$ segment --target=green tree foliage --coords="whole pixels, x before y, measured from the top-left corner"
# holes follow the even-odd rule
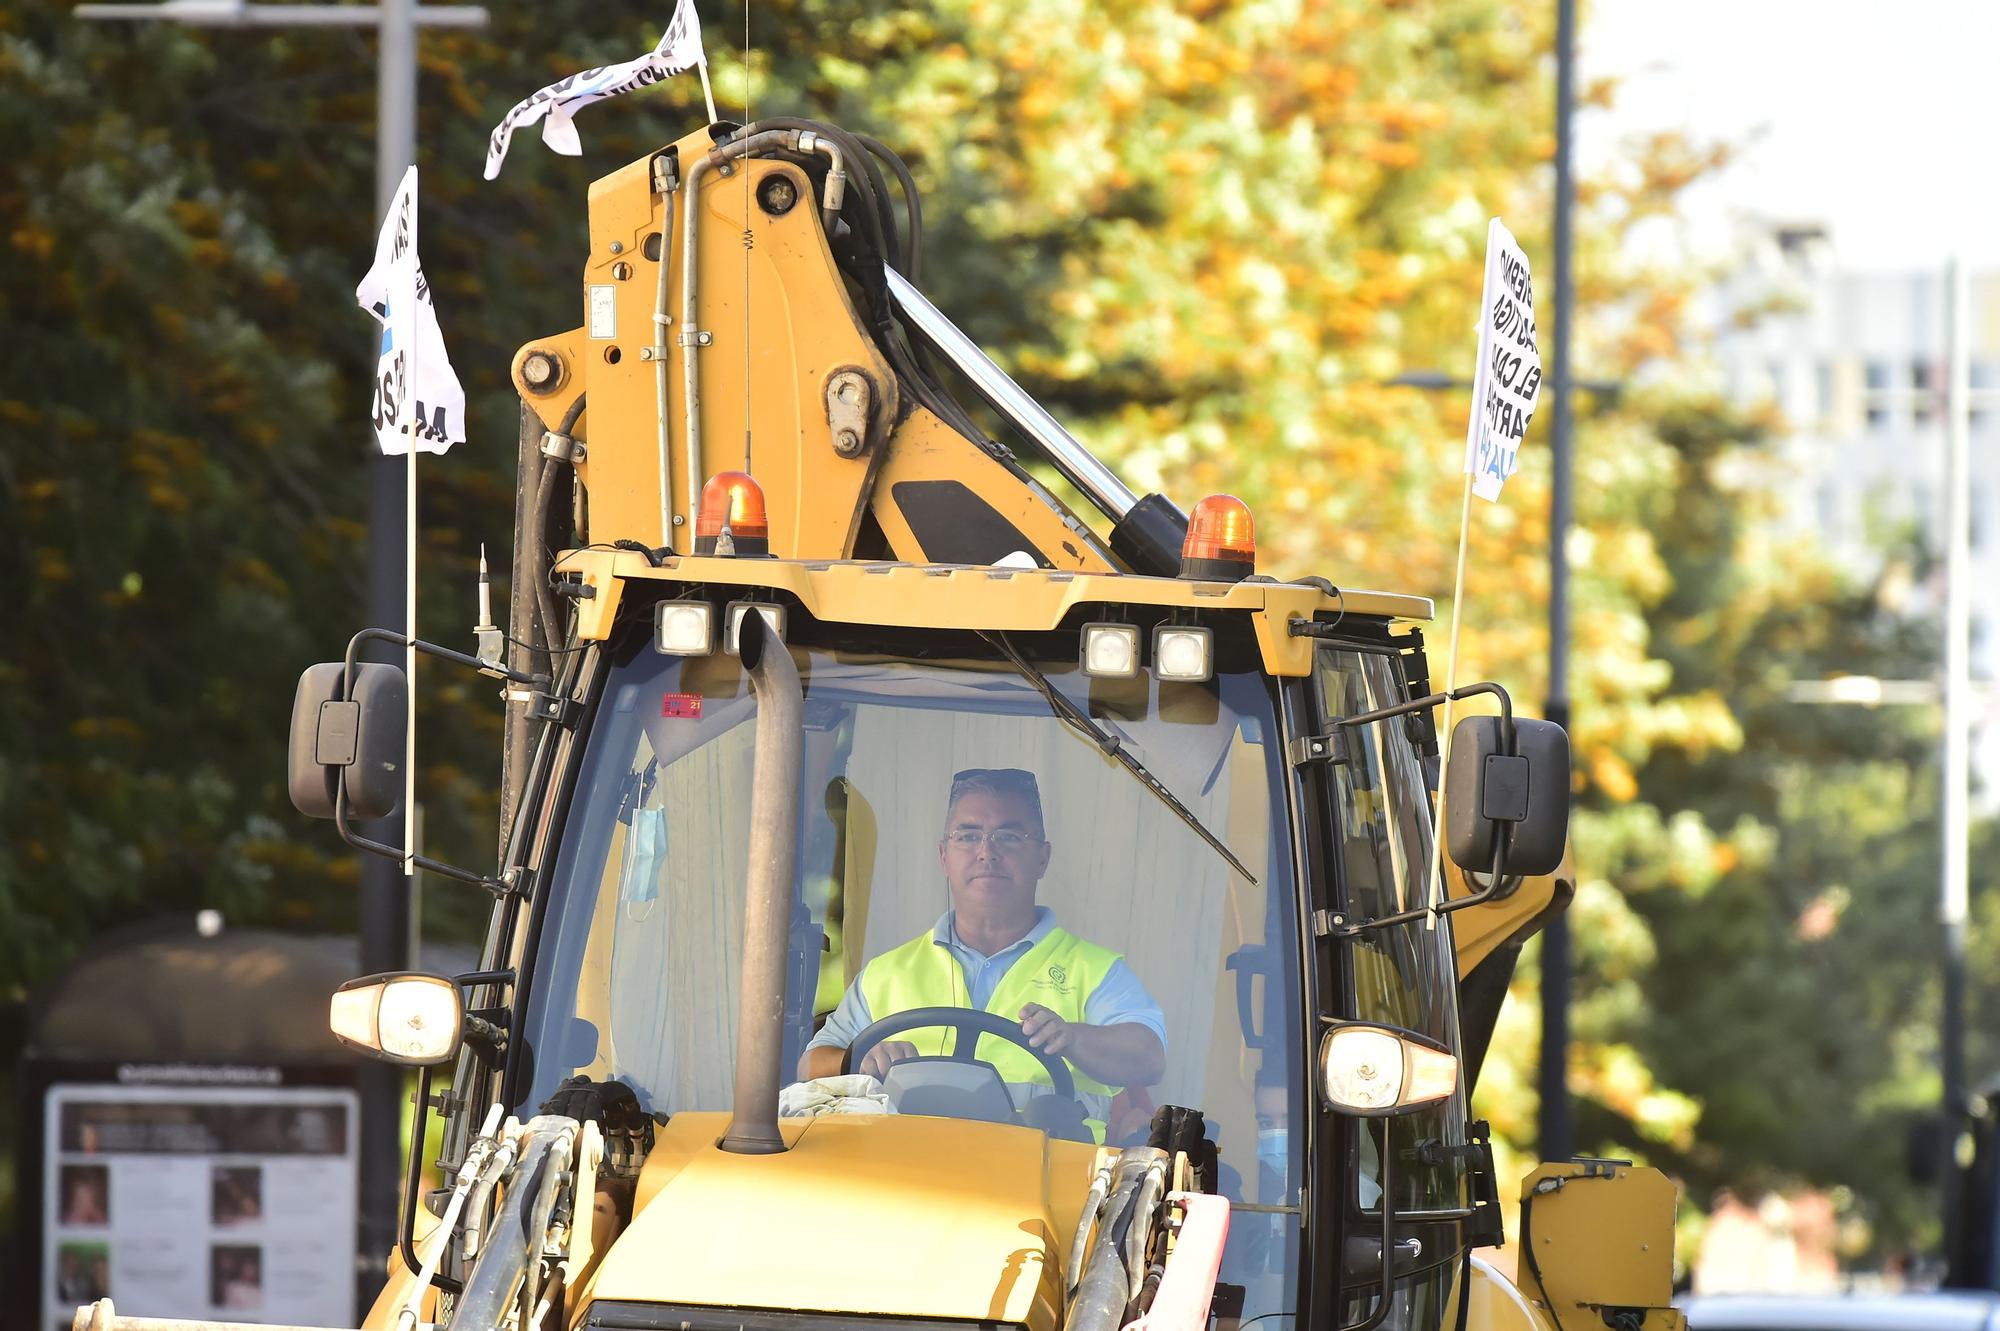
[[[1810,1185],[1838,1188],[1855,1251],[1871,1236],[1886,1247],[1909,1241],[1925,1204],[1905,1177],[1906,1132],[1912,1113],[1936,1104],[1933,978],[1936,962],[1938,716],[1934,707],[1819,706],[1798,701],[1795,684],[1842,673],[1928,678],[1937,657],[1932,632],[1873,589],[1856,587],[1771,535],[1752,485],[1767,457],[1767,423],[1699,399],[1660,410],[1657,434],[1675,458],[1676,483],[1654,503],[1647,522],[1659,535],[1671,588],[1649,611],[1650,642],[1681,688],[1728,698],[1741,739],[1708,749],[1656,748],[1635,770],[1643,799],[1593,818],[1586,855],[1617,880],[1651,941],[1641,1005],[1615,981],[1589,987],[1579,1023],[1587,1037],[1622,1031],[1660,1084],[1676,1087],[1700,1107],[1696,1131],[1635,1133],[1615,1122],[1604,1097],[1584,1123],[1599,1145],[1634,1145],[1677,1173],[1699,1205],[1721,1186],[1749,1195]]]

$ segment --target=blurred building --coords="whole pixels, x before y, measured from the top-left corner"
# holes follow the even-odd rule
[[[1788,1197],[1770,1193],[1751,1206],[1725,1190],[1714,1199],[1701,1239],[1690,1262],[1692,1290],[1697,1294],[1740,1293],[1827,1293],[1842,1287],[1836,1251],[1839,1228],[1831,1198],[1825,1192],[1809,1191]]]
[[[1942,268],[1896,272],[1850,270],[1840,266],[1828,228],[1819,223],[1747,223],[1741,234],[1738,261],[1716,291],[1716,348],[1726,393],[1741,406],[1774,406],[1785,424],[1768,481],[1781,530],[1815,536],[1832,559],[1862,580],[1884,579],[1885,601],[1911,615],[1942,614],[1942,581],[1910,582],[1907,570],[1885,568],[1885,554],[1915,537],[1940,561],[1943,552],[1946,277]],[[1971,671],[1975,682],[2000,679],[2000,272],[1970,275],[1970,419]],[[2000,718],[1989,693],[1976,742],[1977,779],[1990,806],[2000,788]]]

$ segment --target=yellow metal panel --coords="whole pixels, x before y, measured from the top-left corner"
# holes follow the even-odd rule
[[[891,626],[1036,631],[1053,629],[1071,609],[1084,604],[1116,603],[1254,613],[1267,668],[1274,674],[1303,676],[1311,670],[1310,639],[1293,637],[1279,626],[1321,611],[1398,618],[1429,618],[1432,604],[1427,598],[1353,590],[1331,597],[1308,585],[1252,582],[1222,584],[1116,574],[1074,574],[1061,571],[893,564],[847,561],[816,563],[782,560],[670,558],[657,569],[633,551],[578,550],[564,555],[557,568],[580,575],[597,593],[579,604],[582,637],[596,641],[608,636],[623,580],[651,580],[770,588],[792,594],[821,621]]]
[[[1603,1325],[1598,1311],[1607,1308],[1670,1309],[1672,1294],[1673,1234],[1676,1194],[1674,1184],[1659,1170],[1599,1162],[1574,1161],[1540,1166],[1522,1183],[1522,1290],[1552,1313],[1559,1324],[1571,1328]]]
[[[1555,1331],[1545,1312],[1529,1301],[1517,1287],[1495,1268],[1481,1258],[1473,1257],[1470,1263],[1470,1300],[1467,1308],[1466,1331]],[[1458,1295],[1455,1283],[1452,1298],[1445,1306],[1455,1308]]]
[[[663,1128],[640,1180],[633,1223],[605,1257],[590,1291],[596,1299],[1012,1322],[1051,1331],[1057,1320],[1061,1263],[1088,1185],[1095,1147],[1052,1140],[1028,1128],[891,1114],[780,1120],[789,1151],[769,1156],[733,1155],[718,1149],[728,1115],[685,1112]]]
[[[835,558],[849,551],[899,403],[899,382],[863,328],[831,257],[804,173],[786,162],[756,160],[726,176],[707,170],[697,191],[697,330],[711,339],[696,352],[702,408],[699,476],[743,467],[749,446],[769,510],[774,551]],[[699,496],[686,494],[685,400],[679,344],[683,263],[677,240],[691,191],[684,185],[677,198],[674,232],[658,261],[647,256],[648,241],[663,230],[664,202],[652,192],[650,154],[603,177],[590,187],[590,250],[584,269],[586,327],[521,347],[514,359],[515,381],[545,425],[551,428],[579,392],[589,393],[588,453],[577,472],[589,495],[589,541],[628,539],[688,549],[685,527],[664,535],[661,524],[656,363],[650,358],[661,261],[668,263],[668,400],[671,507],[686,516]],[[846,368],[863,371],[873,387],[868,446],[860,457],[844,458],[834,451],[824,400],[828,379]],[[519,367],[530,350],[553,350],[564,363],[565,382],[545,398],[528,392]],[[800,203],[775,218],[754,202],[757,186],[773,173],[793,180]],[[592,338],[588,324],[589,289],[597,288],[611,307],[615,336]],[[675,145],[684,164],[707,152],[712,142],[704,129]]]
[[[923,550],[895,498],[895,486],[907,482],[947,480],[962,484],[1016,527],[1031,545],[1059,569],[1106,573],[1116,571],[1099,541],[1038,485],[1019,476],[921,406],[897,428],[876,484],[872,508],[895,556],[914,563],[934,562],[935,556]]]
[[[410,1270],[399,1249],[391,1249],[386,1260],[387,1281],[358,1324],[367,1331],[388,1331],[396,1324],[399,1312],[408,1301],[415,1284],[415,1275]],[[450,1236],[441,1231],[439,1219],[420,1206],[416,1212],[412,1225],[412,1245],[420,1261],[427,1260],[442,1249]],[[422,1303],[423,1316],[428,1320],[436,1317],[437,1290],[433,1287],[426,1290]]]
[[[1566,908],[1575,890],[1575,868],[1566,847],[1562,863],[1553,875],[1525,878],[1517,890],[1505,898],[1465,909],[1453,915],[1453,930],[1458,978],[1463,979],[1480,963],[1497,950],[1535,932],[1554,914]],[[1458,866],[1447,858],[1445,864],[1448,897],[1456,899],[1472,894]]]
[[[1329,599],[1317,587],[1292,584],[1247,584],[1264,589],[1263,605],[1253,613],[1253,625],[1266,667],[1274,676],[1305,677],[1312,673],[1315,639],[1293,635],[1289,627],[1292,620],[1310,620],[1315,611],[1337,607],[1343,609],[1372,595],[1365,593],[1352,593]],[[1192,583],[1196,589],[1224,585]],[[1352,608],[1359,614],[1370,613],[1356,604]],[[1393,598],[1413,601],[1418,598]]]

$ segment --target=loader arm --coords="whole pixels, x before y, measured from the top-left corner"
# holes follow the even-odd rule
[[[567,433],[584,446],[572,460],[583,495],[578,545],[629,540],[688,553],[701,479],[723,470],[750,470],[763,488],[771,522],[772,554],[805,559],[884,558],[913,563],[991,564],[1025,555],[1044,568],[1107,573],[1129,567],[1082,519],[1025,470],[1006,447],[983,436],[929,378],[913,371],[914,334],[885,317],[894,300],[886,286],[874,293],[875,312],[863,308],[870,255],[837,261],[834,245],[849,248],[855,194],[835,221],[831,244],[810,168],[786,157],[712,161],[715,145],[706,129],[598,181],[590,195],[590,254],[584,270],[586,325],[528,343],[513,358],[513,382],[543,430],[555,432],[580,401],[586,405]]]

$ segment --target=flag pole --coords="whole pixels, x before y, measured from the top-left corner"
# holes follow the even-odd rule
[[[1464,480],[1451,620],[1444,686],[1445,698],[1440,750],[1439,781],[1434,811],[1433,838],[1425,888],[1426,930],[1435,930],[1441,889],[1440,878],[1444,836],[1445,774],[1448,770],[1453,722],[1454,702],[1451,695],[1455,688],[1466,569],[1473,481],[1469,471]]]
[[[418,481],[416,435],[417,413],[412,403],[407,437],[408,453],[406,495],[406,586],[405,590],[406,630],[405,666],[408,703],[408,724],[406,729],[403,873],[407,880],[414,877],[414,845],[416,833],[415,791],[416,731],[417,547],[417,487]],[[408,354],[410,364],[415,365],[413,346]]]
[[[711,86],[708,66],[704,57],[697,62],[710,125],[719,122],[719,117]],[[748,74],[746,61],[746,80]]]

